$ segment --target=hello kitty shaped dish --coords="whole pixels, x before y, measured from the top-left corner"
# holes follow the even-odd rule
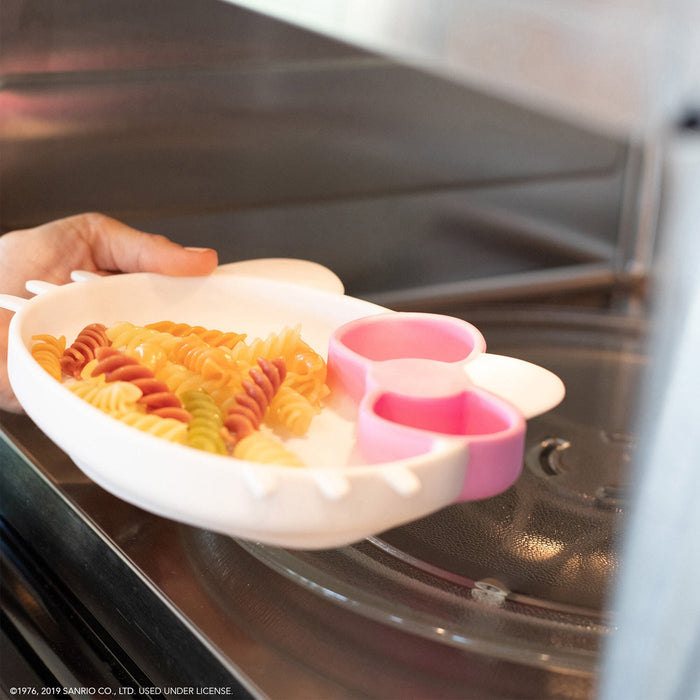
[[[563,399],[564,386],[554,374],[531,363],[486,353],[484,339],[476,328],[461,320],[439,315],[398,313],[343,294],[342,282],[326,268],[304,261],[270,259],[223,266],[207,278],[174,278],[142,273],[101,277],[76,271],[73,284],[57,286],[34,280],[26,287],[37,295],[30,300],[0,294],[0,306],[16,312],[10,327],[8,369],[13,390],[29,416],[94,481],[118,497],[154,513],[198,527],[275,546],[311,549],[338,547],[427,515],[455,502],[486,497],[507,489],[520,475],[526,419],[551,409]],[[327,350],[330,396],[306,435],[287,439],[285,444],[308,465],[302,468],[258,464],[175,444],[123,424],[89,404],[50,376],[31,356],[32,336],[42,333],[73,338],[86,324],[98,322],[108,325],[122,321],[144,324],[165,319],[246,333],[253,339],[300,323],[304,340],[322,354]]]

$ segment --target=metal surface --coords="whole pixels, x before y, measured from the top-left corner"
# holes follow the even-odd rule
[[[650,0],[621,0],[603,3],[575,0],[509,2],[505,0],[471,0],[467,3],[453,0],[229,0],[238,4],[371,50],[388,55],[539,110],[563,116],[569,120],[620,133],[655,131],[673,122],[690,101],[700,98],[700,6],[691,0],[678,0],[661,4]]]
[[[3,520],[0,524],[0,561],[2,573],[0,605],[2,609],[3,631],[7,636],[9,664],[3,663],[3,684],[8,694],[12,687],[58,688],[101,688],[108,694],[117,693],[120,688],[139,688],[140,694],[151,695],[146,689],[152,686],[130,659],[126,658],[114,644],[107,643],[106,637],[90,616],[86,616],[80,603],[30,556],[31,548],[15,534]],[[22,678],[19,672],[23,665],[33,670],[34,677],[29,680]]]
[[[700,520],[697,498],[700,491],[700,442],[697,436],[700,408],[696,393],[700,382],[697,359],[700,345],[700,285],[696,263],[700,250],[698,238],[700,171],[700,135],[697,130],[678,133],[668,147],[665,168],[667,186],[662,223],[666,241],[655,268],[654,334],[651,344],[652,365],[645,382],[644,407],[640,417],[641,454],[635,475],[634,505],[624,551],[627,563],[614,599],[619,611],[620,633],[609,645],[601,697],[607,700],[628,696],[642,700],[660,698],[697,698],[700,694],[700,674],[696,665],[700,635],[700,598],[695,590],[688,591],[685,584],[700,577],[700,559],[697,554]]]
[[[133,667],[152,683],[163,687],[196,686],[202,678],[240,694],[249,682],[244,675],[234,677],[184,623],[163,595],[107,536],[86,511],[77,507],[70,497],[71,491],[90,492],[84,496],[89,502],[96,492],[98,502],[102,494],[26,418],[4,415],[0,457],[3,466],[0,493],[2,518],[11,523],[16,536],[28,543],[33,557],[56,579],[59,589],[65,587],[104,631],[103,643],[118,648],[121,656],[132,660]],[[72,673],[78,686],[95,673],[86,660],[79,665],[83,673],[76,676],[70,665],[79,652],[69,638],[72,633],[83,640],[82,648],[87,648],[86,635],[65,627],[50,634],[37,625],[35,635],[29,635],[37,655],[48,654],[61,682],[66,682]],[[109,498],[100,505],[101,516],[108,518],[121,504]],[[29,454],[52,464],[50,474],[33,465]],[[6,434],[8,428],[23,431],[26,440],[12,441]],[[68,645],[68,658],[60,656],[61,643]],[[136,519],[122,525],[128,531],[139,524]],[[156,546],[151,553],[164,551]],[[40,512],[31,506],[41,504]],[[177,559],[172,557],[171,564],[176,565]]]

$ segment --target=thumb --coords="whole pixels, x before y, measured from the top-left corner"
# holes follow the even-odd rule
[[[98,269],[109,271],[134,272],[153,272],[176,276],[197,276],[209,274],[217,267],[218,257],[214,249],[183,247],[164,236],[146,233],[136,230],[121,222],[101,214],[87,214],[76,217],[84,220],[75,222],[82,236],[87,242],[91,250],[94,263]]]

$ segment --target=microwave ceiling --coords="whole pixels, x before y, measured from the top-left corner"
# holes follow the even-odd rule
[[[674,0],[662,4],[652,0],[618,0],[602,3],[591,0],[526,0],[515,3],[510,0],[267,0],[227,0],[238,5],[373,52],[379,53],[532,108],[614,134],[654,134],[683,119],[684,114],[700,105],[700,4],[691,0]]]

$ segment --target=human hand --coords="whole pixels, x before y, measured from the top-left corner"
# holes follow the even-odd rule
[[[54,221],[34,228],[11,232],[0,236],[0,292],[26,298],[31,296],[25,289],[26,280],[37,279],[60,285],[70,282],[70,272],[78,269],[103,273],[124,272],[154,272],[176,276],[196,276],[210,274],[218,264],[217,253],[212,249],[185,248],[164,237],[138,231],[112,218],[96,213],[86,213]],[[0,308],[0,409],[18,412],[22,411],[10,387],[7,370],[8,331],[12,312]]]

